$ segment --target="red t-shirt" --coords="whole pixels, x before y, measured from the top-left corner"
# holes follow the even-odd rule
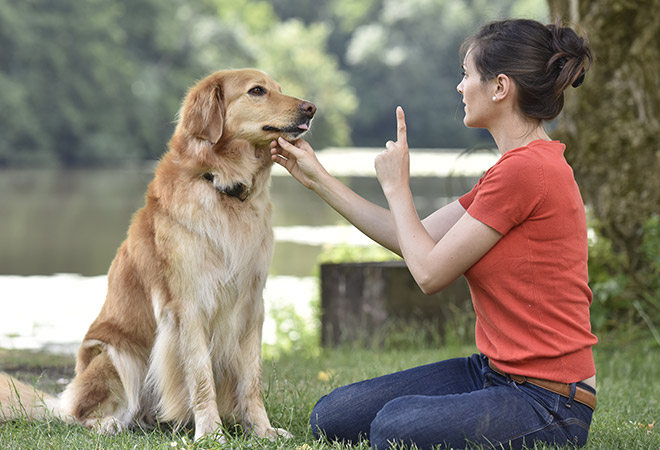
[[[484,175],[473,189],[458,200],[471,216],[504,235],[495,246],[464,274],[469,284],[476,315],[476,342],[478,349],[505,372],[569,383],[586,379],[595,374],[592,347],[598,340],[591,332],[589,310],[593,295],[588,285],[587,259],[588,255],[586,218],[583,202],[571,168],[564,158],[565,146],[557,141],[537,140],[526,146],[508,151]]]

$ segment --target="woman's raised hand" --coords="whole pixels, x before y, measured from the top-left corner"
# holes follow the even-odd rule
[[[397,126],[397,142],[389,141],[385,145],[385,150],[375,158],[375,167],[378,179],[386,195],[390,190],[399,189],[406,186],[409,186],[410,174],[409,151],[407,141],[407,134],[404,111],[400,106],[396,108]]]

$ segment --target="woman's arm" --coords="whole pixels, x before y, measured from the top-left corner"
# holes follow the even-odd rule
[[[465,210],[457,199],[434,212],[422,220],[422,224],[435,243],[436,242],[440,241],[451,228],[455,225],[465,212]]]
[[[397,242],[393,219],[389,211],[363,198],[328,173],[318,160],[312,148],[306,141],[299,139],[292,144],[282,139],[271,143],[272,160],[281,165],[302,184],[317,194],[329,205],[366,235],[381,245],[400,255],[400,249]]]
[[[447,286],[467,270],[491,249],[502,238],[500,233],[471,217],[467,212],[463,212],[458,220],[452,225],[451,220],[445,221],[444,217],[457,215],[460,210],[453,203],[448,206],[452,214],[435,214],[426,219],[427,224],[433,231],[429,232],[417,215],[409,186],[409,158],[404,111],[399,107],[397,111],[397,142],[387,141],[386,150],[376,158],[376,169],[378,178],[387,199],[394,222],[398,244],[409,269],[422,291],[428,294],[434,293]]]
[[[401,250],[398,242],[394,219],[390,211],[371,202],[357,194],[327,172],[319,162],[313,150],[306,141],[299,139],[292,144],[282,139],[271,143],[271,152],[273,161],[281,165],[304,186],[313,191],[357,228],[376,242],[401,256]],[[465,211],[458,201],[454,201],[433,213],[422,222],[424,226],[432,237],[437,241],[455,224]]]
[[[460,218],[439,241],[435,241],[416,216],[411,196],[401,193],[387,195],[389,205],[395,221],[395,228],[402,255],[412,275],[423,292],[427,294],[433,294],[445,288],[464,273],[482,257],[498,242],[503,235],[472,217],[465,211]]]

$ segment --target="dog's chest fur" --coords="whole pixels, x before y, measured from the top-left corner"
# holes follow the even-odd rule
[[[171,299],[179,304],[177,309],[196,307],[213,317],[221,309],[226,310],[241,300],[241,292],[254,292],[254,288],[263,287],[270,263],[273,249],[272,210],[269,191],[270,177],[270,164],[259,169],[251,180],[251,195],[245,201],[222,193],[201,174],[192,176],[183,172],[172,182],[172,167],[177,162],[164,158],[147,193],[147,205],[145,209],[156,213],[144,215],[152,218],[151,230],[156,252],[161,259],[168,286],[162,286],[170,295],[162,296],[164,300]],[[162,305],[156,305],[156,321]]]

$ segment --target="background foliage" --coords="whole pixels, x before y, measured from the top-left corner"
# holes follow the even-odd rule
[[[345,145],[351,140],[346,118],[356,107],[356,99],[344,73],[337,66],[336,59],[325,51],[327,32],[322,25],[306,25],[296,18],[282,22],[265,2],[202,0],[196,2],[143,0],[109,2],[98,0],[28,0],[24,1],[0,0],[0,141],[0,165],[84,165],[156,158],[162,153],[171,134],[178,105],[186,90],[194,81],[217,69],[253,66],[268,71],[280,81],[288,93],[313,99],[324,112],[316,121],[315,138],[323,145]]]
[[[281,83],[285,92],[314,101],[320,107],[310,140],[317,147],[357,145],[381,146],[394,126],[394,109],[397,104],[406,106],[410,119],[411,142],[417,147],[470,147],[485,139],[482,133],[466,130],[461,124],[460,97],[453,91],[459,79],[458,45],[479,24],[491,18],[514,14],[542,17],[548,12],[544,0],[333,0],[322,2],[299,0],[165,0],[122,0],[111,2],[99,0],[0,0],[0,165],[94,165],[156,158],[162,153],[171,134],[180,99],[194,81],[215,70],[250,66],[264,69]]]

